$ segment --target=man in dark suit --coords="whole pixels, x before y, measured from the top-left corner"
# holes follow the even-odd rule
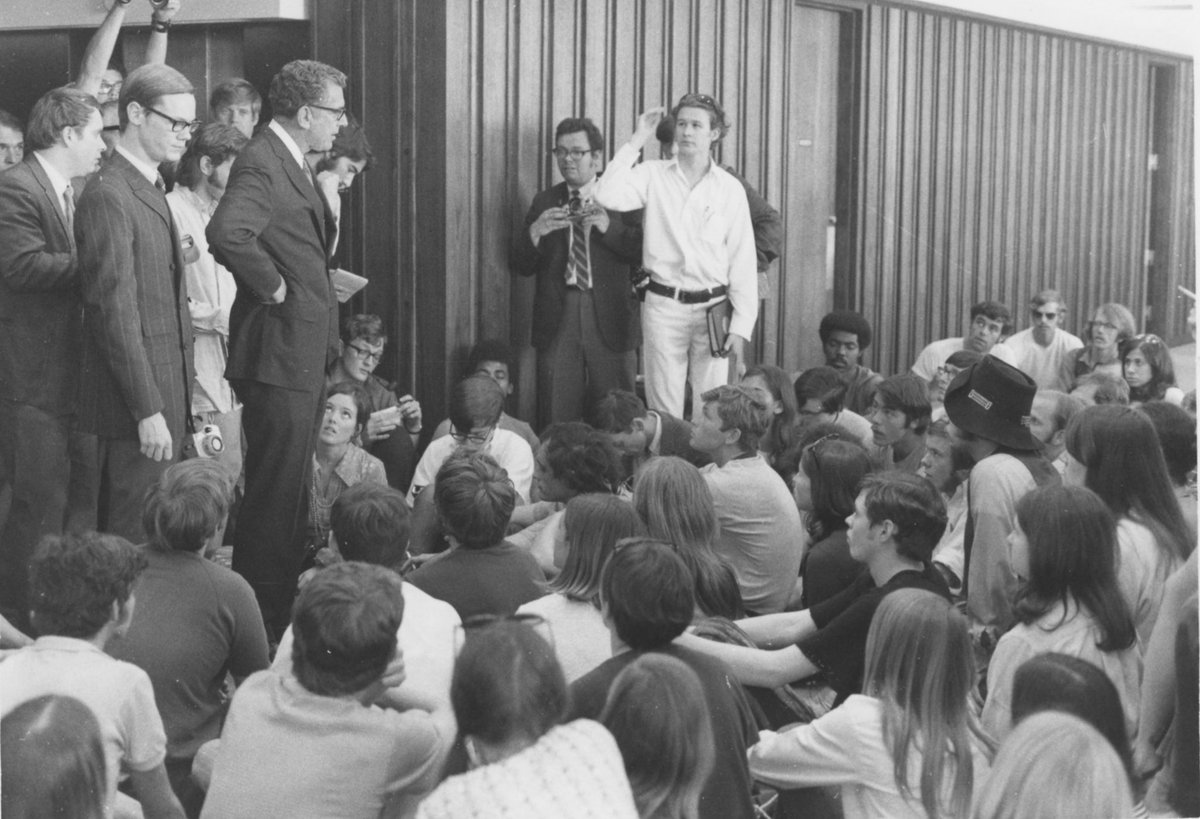
[[[0,477],[12,487],[11,509],[0,535],[0,608],[22,622],[27,615],[26,565],[36,543],[46,534],[61,534],[67,513],[70,472],[69,444],[80,341],[80,305],[77,289],[77,261],[72,230],[76,202],[70,179],[95,171],[104,148],[99,102],[80,90],[64,88],[50,91],[35,104],[30,116],[27,143],[31,153],[0,177]]]
[[[165,196],[158,163],[178,161],[197,127],[193,86],[181,73],[163,64],[140,66],[125,78],[119,101],[120,134],[113,153],[87,185],[79,202],[74,228],[78,248],[85,337],[79,383],[78,406],[80,428],[97,436],[98,527],[138,543],[146,538],[141,522],[144,493],[181,454],[189,424],[189,391],[193,381],[192,344],[182,251]]]
[[[593,407],[589,423],[598,430],[607,434],[613,444],[623,455],[628,474],[633,475],[647,459],[658,456],[678,456],[699,467],[712,463],[710,456],[693,448],[691,442],[693,427],[691,423],[662,412],[647,409],[643,401],[634,393],[624,390],[611,390]]]
[[[237,278],[238,291],[230,316],[230,349],[226,375],[244,405],[245,457],[245,494],[234,545],[233,565],[254,587],[267,624],[277,638],[286,627],[304,552],[311,461],[323,402],[326,367],[338,353],[337,304],[328,271],[328,255],[336,240],[336,222],[315,186],[303,156],[308,151],[328,151],[345,116],[344,73],[322,63],[304,60],[289,62],[272,81],[269,96],[274,118],[241,152],[232,169],[226,191],[206,230],[211,253]]]
[[[568,118],[557,124],[554,154],[564,181],[534,197],[522,230],[515,236],[510,255],[510,269],[521,276],[537,276],[531,344],[538,350],[539,425],[581,419],[584,407],[612,388],[633,390],[636,371],[636,348],[641,338],[637,301],[631,294],[630,269],[641,262],[641,211],[620,214],[606,210],[592,201],[592,190],[603,161],[604,138],[589,118]]]

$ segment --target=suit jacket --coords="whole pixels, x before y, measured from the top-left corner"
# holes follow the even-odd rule
[[[631,294],[631,272],[640,265],[642,240],[641,211],[622,213],[609,210],[609,229],[603,235],[595,230],[589,231],[589,240],[594,303],[597,321],[604,343],[614,351],[633,350],[640,342],[639,302]],[[566,271],[570,246],[569,229],[558,230],[543,237],[536,248],[529,237],[529,227],[547,209],[568,204],[568,186],[564,182],[540,193],[534,198],[522,228],[513,239],[510,255],[510,269],[521,276],[537,276],[531,344],[539,350],[548,347],[558,333],[566,291]]]
[[[54,415],[73,413],[80,347],[81,307],[77,287],[77,264],[74,241],[67,228],[65,214],[47,174],[31,152],[24,161],[0,176],[0,399],[32,405]]]
[[[230,315],[229,356],[225,378],[249,380],[294,390],[319,391],[324,389],[325,369],[337,349],[337,302],[329,275],[328,252],[336,236],[336,223],[324,200],[277,135],[268,127],[255,136],[234,162],[227,187],[205,233],[212,253],[234,276],[239,287]],[[282,304],[265,304],[283,281],[288,291]]]
[[[659,444],[660,455],[681,457],[696,466],[700,467],[713,463],[710,456],[693,448],[690,443],[691,434],[693,426],[690,422],[680,419],[659,410],[654,410],[659,417],[662,431]]]
[[[191,322],[187,305],[182,253],[164,194],[117,151],[87,183],[78,205],[75,222],[85,332],[78,398],[79,423],[83,429],[107,438],[137,439],[137,421],[163,412],[178,455],[190,411],[190,391],[194,380]]]

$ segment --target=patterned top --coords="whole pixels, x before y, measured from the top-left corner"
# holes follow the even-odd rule
[[[323,547],[327,542],[330,529],[330,512],[333,504],[344,490],[363,482],[372,482],[383,486],[387,485],[385,469],[382,462],[354,444],[350,444],[346,452],[336,465],[324,492],[320,491],[317,459],[314,453],[313,458],[309,509],[308,544]]]

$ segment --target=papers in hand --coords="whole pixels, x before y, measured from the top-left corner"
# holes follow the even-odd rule
[[[344,303],[367,285],[368,279],[343,269],[339,268],[331,271],[331,278],[339,302]]]

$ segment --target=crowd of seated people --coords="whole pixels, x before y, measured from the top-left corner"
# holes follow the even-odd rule
[[[885,345],[861,313],[835,309],[812,335],[825,364],[792,374],[769,363],[725,368],[728,383],[697,385],[686,420],[673,387],[640,391],[626,380],[522,406],[578,407],[578,417],[537,417],[537,428],[511,413],[517,360],[506,342],[480,340],[449,392],[448,415],[426,428],[420,402],[377,372],[390,335],[381,316],[347,310],[312,402],[313,436],[290,455],[307,465],[293,499],[305,513],[282,622],[264,607],[261,582],[228,534],[263,511],[246,498],[248,468],[264,468],[262,419],[242,414],[251,381],[224,377],[240,273],[217,264],[204,237],[237,160],[262,142],[262,94],[243,79],[213,91],[209,124],[129,98],[170,75],[103,70],[125,8],[115,3],[75,89],[51,91],[24,122],[0,111],[0,327],[10,295],[36,307],[39,281],[78,309],[76,242],[56,232],[32,251],[17,229],[26,210],[72,220],[77,187],[95,199],[104,116],[117,117],[116,154],[157,113],[180,151],[167,204],[186,272],[176,309],[196,336],[172,378],[184,383],[193,449],[126,487],[120,470],[103,473],[103,492],[130,496],[140,519],[125,527],[116,511],[81,513],[72,469],[83,441],[0,349],[0,477],[12,496],[0,541],[0,735],[4,816],[284,817],[931,817],[1200,814],[1200,755],[1197,748],[1196,418],[1161,337],[1140,333],[1126,306],[1102,303],[1072,335],[1060,292],[1033,293],[1024,330],[1006,304],[985,298],[970,308],[965,335],[931,341],[902,373],[877,372],[865,358]],[[570,191],[522,228],[523,257],[540,278],[551,254],[568,269],[571,305],[607,310],[588,288],[602,274],[595,237],[620,218],[621,259],[643,240],[639,218],[595,204],[596,183],[580,171],[604,151],[589,120],[569,119],[555,153]],[[347,121],[295,176],[323,206],[334,256],[341,198],[374,161],[363,128]],[[161,67],[174,0],[158,11],[148,62]],[[696,121],[675,117],[683,154],[647,172],[688,165]],[[646,188],[646,243],[666,206]],[[56,198],[33,204],[27,181],[45,179]],[[620,201],[635,199],[639,171],[626,170]],[[163,440],[137,426],[146,459]],[[54,455],[30,453],[30,441],[50,441]],[[583,218],[572,217],[570,199],[584,191]]]

